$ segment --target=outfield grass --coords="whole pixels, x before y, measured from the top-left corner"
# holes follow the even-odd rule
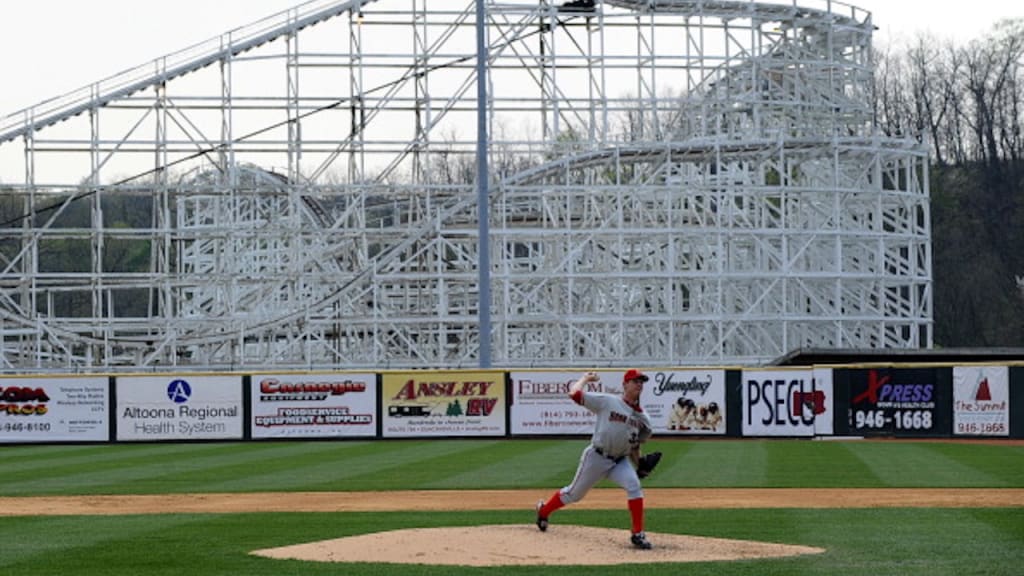
[[[585,440],[461,440],[453,441],[289,442],[0,447],[0,496],[99,494],[398,489],[555,488],[570,480]],[[483,511],[442,513],[196,514],[113,516],[0,517],[0,538],[4,543],[0,573],[22,576],[63,575],[228,575],[511,574],[619,574],[635,568],[533,567],[467,568],[378,565],[338,565],[275,560],[248,556],[250,550],[375,531],[415,527],[532,522],[532,512]],[[1024,508],[970,509],[867,509],[649,510],[649,525],[661,532],[758,540],[823,547],[826,554],[789,559],[644,566],[643,575],[836,575],[1007,576],[1024,574]],[[645,483],[652,487],[841,487],[1024,488],[1024,446],[925,442],[821,442],[786,440],[654,440],[649,447],[666,452],[659,471]],[[611,513],[568,508],[559,513],[558,522],[618,528],[624,518]]]

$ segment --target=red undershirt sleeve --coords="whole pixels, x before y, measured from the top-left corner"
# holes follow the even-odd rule
[[[581,405],[583,404],[583,390],[578,390],[569,395],[570,397],[576,404]]]

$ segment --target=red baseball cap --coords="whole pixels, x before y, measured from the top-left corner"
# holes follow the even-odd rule
[[[623,382],[624,383],[631,380],[639,380],[645,382],[649,380],[648,376],[639,370],[635,369],[630,369],[624,373]]]

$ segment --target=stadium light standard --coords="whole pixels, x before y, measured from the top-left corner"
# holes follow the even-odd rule
[[[488,180],[487,129],[486,125],[487,113],[486,60],[488,55],[487,51],[485,31],[485,0],[476,0],[476,24],[477,58],[476,70],[477,82],[477,180],[478,218],[478,318],[479,340],[479,367],[483,369],[491,367],[490,272],[489,243],[489,189]]]

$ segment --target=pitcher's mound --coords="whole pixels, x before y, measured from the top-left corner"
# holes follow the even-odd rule
[[[522,565],[602,565],[647,563],[694,562],[770,558],[822,553],[823,549],[813,547],[647,532],[654,549],[638,550],[630,546],[628,530],[568,525],[553,525],[544,534],[531,525],[486,525],[437,528],[422,528],[366,534],[356,536],[254,551],[253,554],[270,558],[330,562],[353,562],[476,566]]]

